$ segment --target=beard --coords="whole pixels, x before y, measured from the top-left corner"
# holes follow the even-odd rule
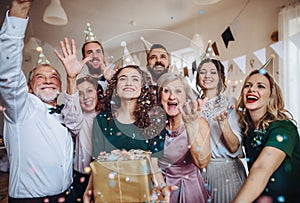
[[[151,74],[154,81],[157,81],[160,76],[168,72],[168,68],[163,65],[162,63],[158,62],[152,67],[149,67],[148,69]],[[157,72],[156,67],[162,67],[165,69],[162,71],[158,71]]]
[[[34,89],[33,91],[34,95],[35,95],[42,101],[46,103],[56,102],[58,97],[60,93],[60,91],[58,90],[54,91],[50,94],[47,94],[47,95],[44,93],[39,89]]]
[[[86,64],[88,68],[89,74],[94,75],[101,75],[101,71],[102,73],[100,65],[97,67],[93,66],[92,62],[88,61]],[[90,61],[94,61],[92,60],[99,62],[100,64],[100,60],[98,58],[94,58]]]

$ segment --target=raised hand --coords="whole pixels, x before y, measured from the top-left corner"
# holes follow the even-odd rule
[[[31,5],[33,1],[34,0],[12,0],[11,6],[9,14],[9,16],[13,16],[21,18],[26,18],[30,9]]]
[[[119,67],[119,65],[115,65],[113,69],[111,68],[107,65],[106,66],[103,70],[104,70],[103,73],[104,78],[109,81],[118,69]],[[107,64],[106,59],[105,57],[104,61],[105,59],[105,63],[103,64]]]
[[[72,38],[71,42],[71,46],[70,46],[68,38],[64,38],[64,41],[60,41],[60,45],[62,52],[63,56],[55,49],[54,51],[57,56],[59,59],[63,64],[66,71],[68,77],[71,78],[76,78],[77,76],[82,70],[84,66],[87,61],[91,60],[91,57],[87,57],[82,60],[81,62],[79,61],[78,60],[76,54],[76,47],[75,42]],[[72,45],[72,49],[71,47]]]
[[[198,99],[197,100],[190,102],[192,103],[186,102],[184,105],[180,110],[182,115],[183,120],[186,124],[188,123],[192,123],[196,121],[200,118],[200,114],[202,107],[206,104],[207,100],[207,98],[202,99],[204,100]]]
[[[214,117],[213,119],[219,122],[222,122],[226,120],[227,118],[228,120],[228,117],[231,111],[233,111],[235,109],[235,105],[233,105],[231,106],[227,109],[223,111]]]

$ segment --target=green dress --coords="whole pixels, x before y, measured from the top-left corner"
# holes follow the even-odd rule
[[[104,112],[97,115],[95,119],[93,124],[92,137],[92,142],[93,148],[92,155],[94,159],[98,157],[100,152],[109,152],[116,149],[124,149],[128,151],[132,149],[139,149],[147,151],[151,151],[153,156],[161,156],[163,152],[164,145],[165,133],[156,136],[151,138],[146,138],[143,135],[143,129],[139,128],[133,124],[124,124],[120,123],[117,119],[111,117],[105,112]]]
[[[269,126],[265,131],[255,130],[251,129],[247,135],[244,139],[244,142],[247,159],[248,167],[250,169],[264,147],[269,146],[274,147],[282,151],[287,155],[283,162],[279,167],[272,175],[263,193],[265,195],[271,196],[274,202],[286,202],[291,203],[300,201],[300,146],[299,135],[296,127],[291,121],[287,120],[282,120],[280,121],[275,121],[269,125]],[[270,154],[270,160],[272,157]]]

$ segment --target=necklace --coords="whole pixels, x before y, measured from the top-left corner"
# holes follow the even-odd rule
[[[173,138],[177,137],[183,132],[185,128],[183,124],[182,126],[172,131],[173,130],[167,130],[167,134],[168,136]]]

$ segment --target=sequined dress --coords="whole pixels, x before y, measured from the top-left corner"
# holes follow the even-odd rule
[[[209,190],[215,203],[227,203],[231,202],[239,190],[245,180],[246,174],[244,166],[239,158],[244,156],[241,145],[236,152],[232,153],[227,149],[224,138],[223,138],[221,126],[213,118],[220,113],[235,104],[236,100],[232,97],[221,94],[219,96],[215,97],[208,100],[206,104],[201,111],[201,116],[205,118],[208,122],[210,126],[210,130],[211,151],[212,158],[206,169],[202,171],[202,174],[208,184]],[[231,128],[234,133],[238,138],[241,144],[241,132],[238,121],[238,113],[234,110],[229,110],[229,115],[228,120]]]
[[[165,145],[164,154],[163,158],[159,159],[159,167],[162,169],[165,179],[167,185],[176,185],[180,189],[171,192],[170,203],[202,203],[209,202],[209,195],[207,190],[205,186],[204,180],[200,172],[198,167],[194,164],[188,147],[188,139],[186,131],[184,126],[175,131],[171,133],[166,130],[165,141]]]

